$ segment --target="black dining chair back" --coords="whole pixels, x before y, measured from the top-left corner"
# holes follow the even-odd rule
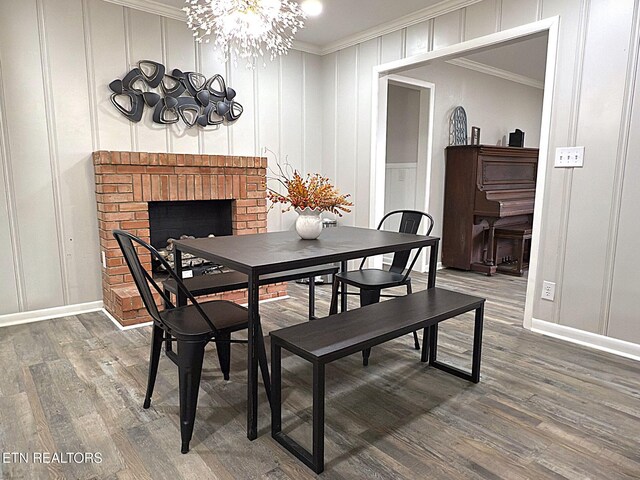
[[[400,233],[417,234],[420,228],[423,218],[426,218],[427,226],[425,234],[430,235],[434,225],[434,218],[428,213],[415,210],[397,210],[386,213],[378,224],[377,230],[382,230],[386,222],[391,219],[392,220],[400,216],[398,229],[396,230]],[[407,265],[411,254],[411,250],[395,252],[389,271],[401,274],[407,269]],[[409,274],[418,256],[417,254],[409,268]],[[359,269],[363,268],[367,258],[362,259]]]
[[[388,270],[372,269],[364,269],[366,257],[362,259],[359,269],[355,271],[341,272],[335,275],[332,287],[332,296],[330,308],[330,314],[337,314],[338,300],[340,293],[340,284],[344,294],[352,294],[347,291],[347,285],[359,288],[360,305],[363,306],[379,302],[381,296],[387,297],[396,295],[381,295],[383,289],[405,286],[408,294],[412,293],[410,274],[421,252],[420,248],[409,262],[413,250],[399,251],[394,253],[391,265]],[[424,218],[427,222],[425,233],[429,236],[435,223],[433,217],[427,213],[415,210],[395,210],[384,215],[378,225],[377,229],[382,230],[386,222],[399,218],[399,224],[395,230],[400,233],[417,234]],[[363,364],[367,366],[371,350],[366,348],[363,352]],[[414,346],[418,351],[420,347],[417,332],[413,332]]]
[[[153,319],[166,327],[153,297],[150,285],[156,290],[163,300],[166,308],[175,308],[167,295],[142,265],[136,249],[136,245],[149,252],[152,262],[156,262],[164,268],[171,278],[177,285],[178,289],[190,300],[193,306],[211,329],[213,336],[218,332],[214,324],[204,312],[200,305],[178,276],[170,265],[159,253],[156,249],[133,234],[122,230],[114,230],[113,235],[116,239],[121,249],[146,309]]]
[[[224,379],[229,380],[231,343],[246,343],[246,340],[231,340],[231,333],[248,328],[248,311],[243,307],[232,302],[221,300],[198,303],[194,297],[168,263],[155,248],[129,232],[114,229],[113,234],[120,247],[143,302],[153,321],[147,390],[143,406],[146,410],[150,406],[159,364],[162,342],[177,341],[177,353],[169,352],[168,356],[178,366],[180,399],[180,424],[182,444],[181,453],[188,453],[193,431],[205,348],[210,341],[215,342]],[[149,253],[166,271],[191,304],[179,308],[173,305],[165,292],[161,289],[141,262],[138,254],[141,250]],[[266,355],[263,343],[259,341],[259,362],[265,382],[269,386]],[[159,312],[151,287],[160,295],[164,302],[166,308]]]
[[[430,234],[434,225],[434,219],[427,213],[414,210],[399,210],[387,213],[378,225],[378,230],[381,230],[385,222],[391,218],[401,215],[398,233],[417,234],[424,217],[427,222],[426,235]],[[403,273],[407,267],[411,252],[410,250],[395,253],[389,271],[397,273]]]

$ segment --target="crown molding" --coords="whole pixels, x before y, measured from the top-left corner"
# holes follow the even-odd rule
[[[162,16],[168,18],[186,22],[186,14],[182,9],[159,3],[153,0],[104,0],[104,1],[125,7],[131,8],[145,12]]]
[[[322,50],[319,46],[310,43],[294,40],[292,49],[299,51],[316,55],[323,55]]]
[[[446,63],[447,63],[471,70],[501,78],[506,80],[518,83],[538,89],[544,90],[544,82],[529,77],[504,70],[478,62],[473,61],[465,58],[447,60]]]
[[[326,55],[367,41],[431,19],[460,9],[478,3],[483,0],[444,0],[442,2],[377,26],[328,44],[321,48],[321,54]]]
[[[481,0],[445,0],[437,4],[399,18],[330,43],[324,46],[320,46],[300,41],[294,41],[293,49],[304,52],[317,55],[326,55],[402,29],[480,2]],[[103,0],[107,2],[181,21],[186,21],[186,14],[182,9],[162,4],[153,0]]]

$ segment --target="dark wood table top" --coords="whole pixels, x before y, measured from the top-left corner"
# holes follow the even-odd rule
[[[356,258],[437,245],[439,241],[438,237],[408,234],[353,227],[326,228],[317,240],[301,240],[295,231],[274,232],[261,234],[178,240],[173,243],[180,251],[187,252],[245,273],[251,272],[261,274],[313,266],[319,264],[337,262]]]

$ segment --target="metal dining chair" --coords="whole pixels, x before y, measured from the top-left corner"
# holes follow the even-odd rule
[[[393,256],[391,267],[387,270],[381,269],[363,268],[366,261],[366,256],[362,261],[358,270],[336,273],[334,277],[332,288],[332,295],[330,307],[330,315],[337,313],[338,305],[338,299],[343,291],[347,295],[356,294],[360,295],[360,307],[379,302],[381,297],[395,297],[399,295],[381,295],[382,290],[406,285],[407,294],[412,293],[411,279],[410,274],[420,254],[420,248],[407,268],[411,254],[411,250],[396,252]],[[393,217],[401,216],[398,231],[402,233],[417,234],[424,217],[427,222],[426,235],[430,234],[434,225],[433,217],[427,213],[415,210],[397,210],[387,213],[381,220],[377,228],[381,230],[386,221]],[[367,349],[362,352],[363,356],[363,365],[367,366],[371,349]],[[420,345],[417,332],[413,332],[415,350],[420,350]],[[358,288],[359,292],[347,292],[348,285]]]
[[[152,337],[147,389],[143,407],[146,409],[150,407],[163,341],[175,341],[177,345],[177,354],[172,351],[166,354],[178,367],[179,373],[180,421],[182,446],[180,451],[187,454],[193,430],[205,348],[209,342],[215,342],[222,372],[227,379],[230,367],[231,343],[246,343],[246,340],[231,340],[231,334],[248,327],[248,309],[229,301],[217,300],[199,303],[169,265],[152,246],[130,233],[120,230],[114,230],[113,234],[121,249],[134,281],[146,308],[153,321]],[[142,266],[137,251],[140,247],[149,252],[153,260],[158,262],[164,267],[180,290],[192,304],[181,307],[175,307],[147,270]],[[266,355],[263,342],[259,342],[258,358],[265,385],[269,385]],[[150,287],[151,285],[164,301],[165,310],[159,312]],[[262,336],[261,328],[258,335]],[[268,398],[270,393],[267,387]]]

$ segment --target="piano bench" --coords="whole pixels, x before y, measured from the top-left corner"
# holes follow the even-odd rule
[[[498,245],[501,240],[516,241],[516,253],[517,257],[514,265],[502,265],[498,264],[497,271],[512,275],[523,276],[524,272],[528,267],[528,262],[525,262],[525,258],[526,248],[525,250],[526,241],[531,239],[532,235],[532,225],[524,224],[500,227],[495,229],[493,257],[497,263],[497,251]]]

